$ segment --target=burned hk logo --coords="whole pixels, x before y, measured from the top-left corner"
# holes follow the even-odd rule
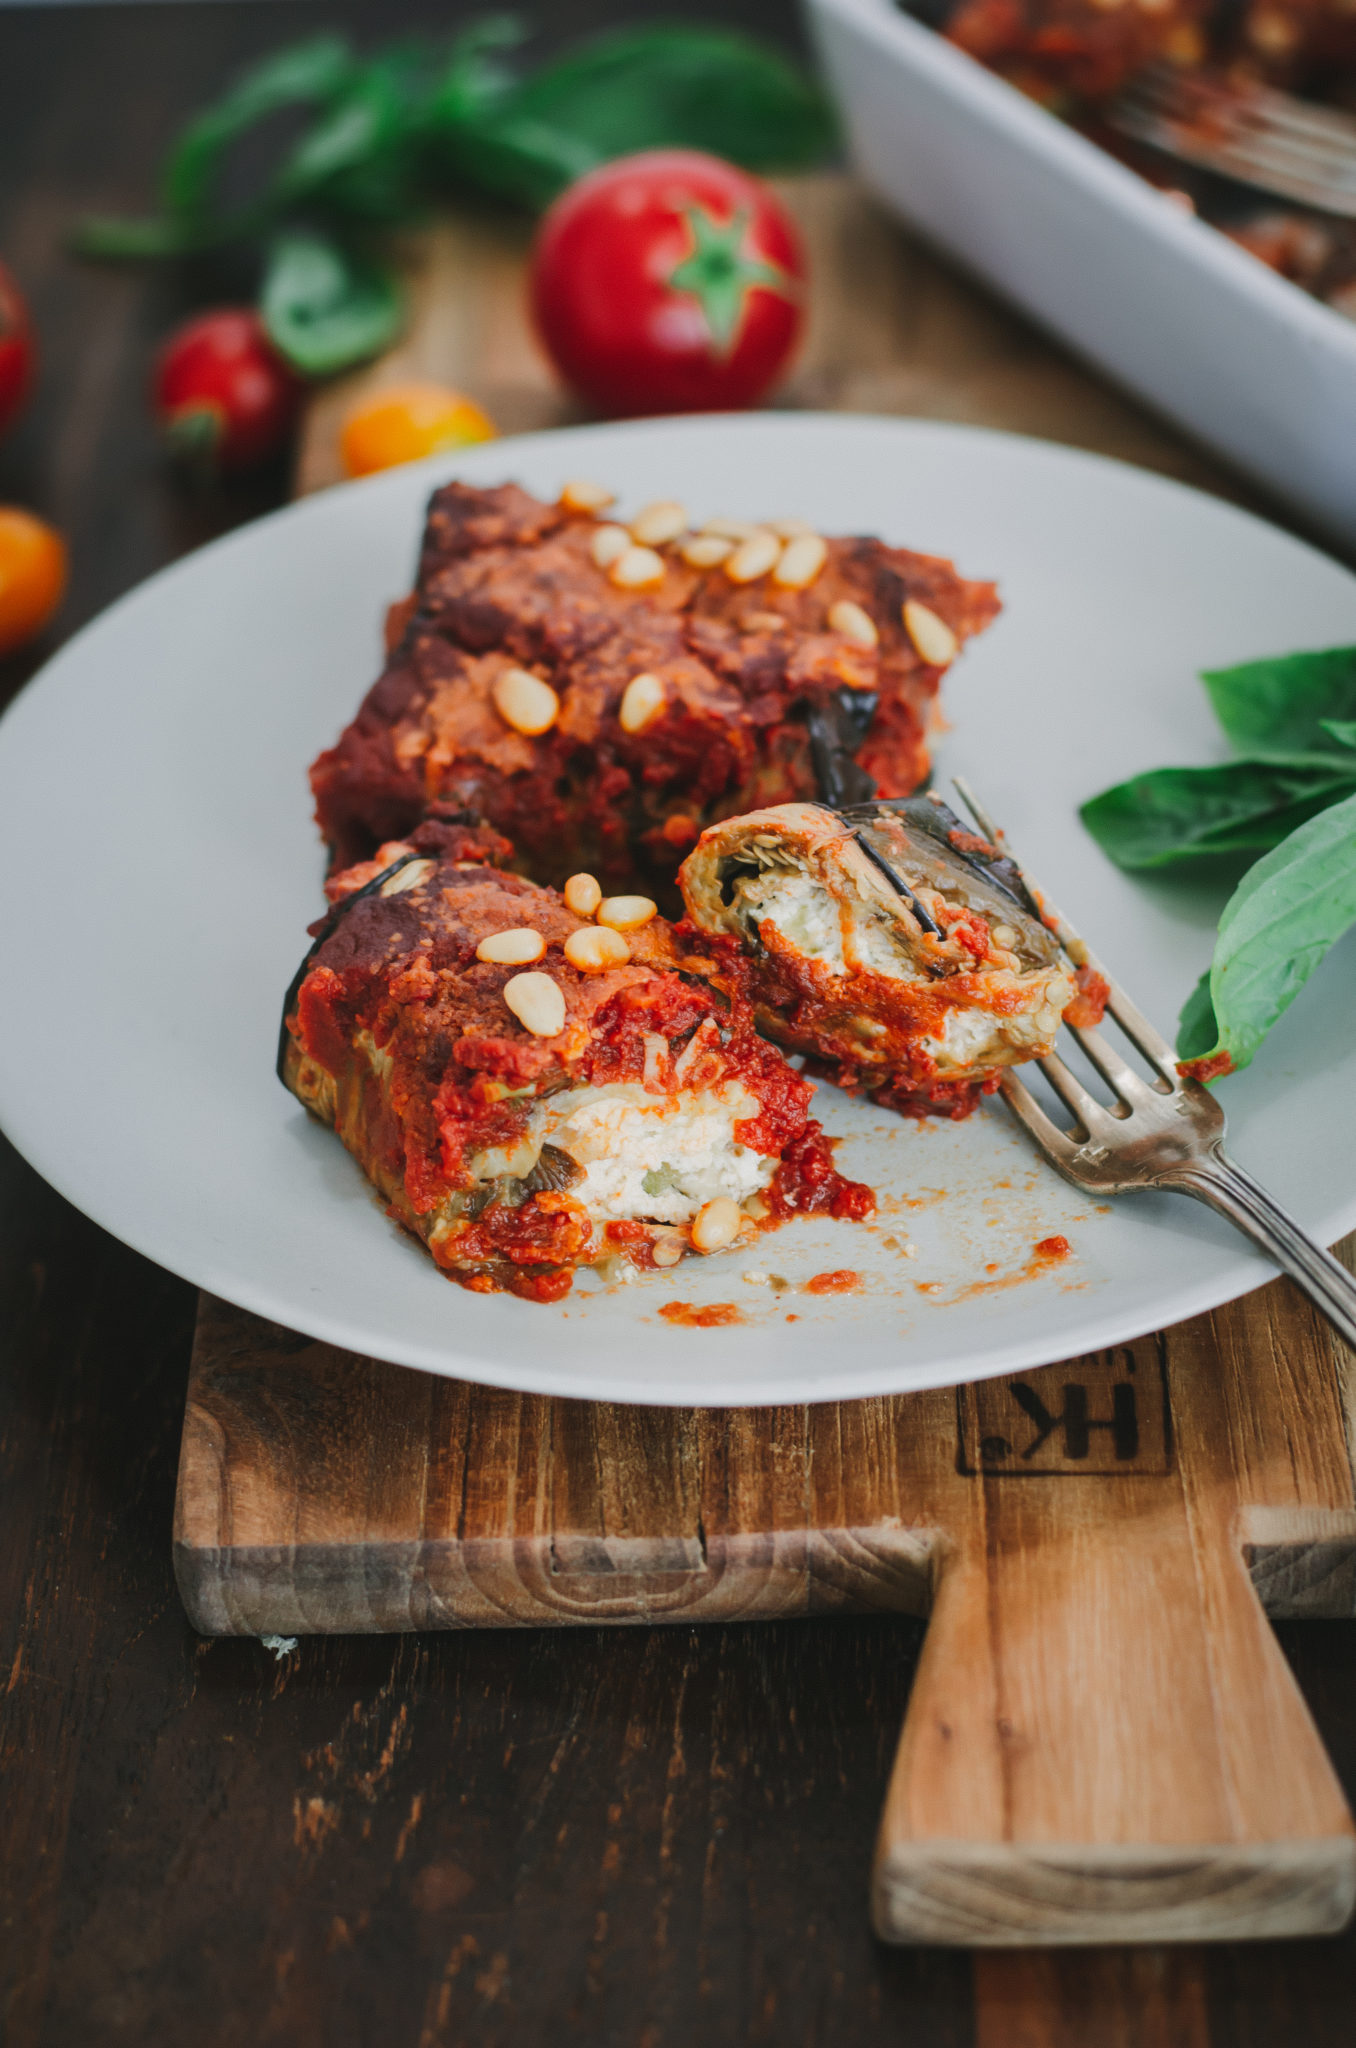
[[[1084,1474],[1168,1470],[1170,1437],[1164,1380],[1156,1358],[1144,1359],[1127,1350],[1077,1362],[1078,1378],[1070,1377],[1067,1365],[1020,1377],[986,1382],[958,1390],[958,1469],[970,1473],[1026,1475]]]

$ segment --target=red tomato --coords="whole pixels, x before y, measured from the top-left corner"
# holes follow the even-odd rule
[[[212,470],[243,471],[263,461],[281,449],[293,425],[304,385],[273,349],[257,313],[247,308],[224,308],[195,317],[175,331],[161,349],[155,372],[153,392],[157,416],[171,451],[196,465]]]
[[[616,160],[583,177],[554,203],[541,223],[534,248],[531,281],[533,309],[542,339],[562,376],[600,410],[613,415],[738,408],[756,403],[785,367],[800,332],[804,264],[795,227],[770,191],[747,173],[712,156],[665,149]]]
[[[0,263],[0,434],[19,410],[29,387],[36,356],[35,341],[25,304],[10,273]]]

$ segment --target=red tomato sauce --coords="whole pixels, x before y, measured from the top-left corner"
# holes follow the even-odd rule
[[[684,1327],[707,1328],[739,1324],[745,1320],[741,1310],[733,1303],[719,1303],[701,1306],[692,1303],[670,1302],[660,1306],[659,1315],[670,1323]]]
[[[855,1292],[860,1290],[862,1283],[861,1275],[852,1269],[836,1269],[817,1274],[806,1282],[804,1290],[807,1294],[820,1295]]]

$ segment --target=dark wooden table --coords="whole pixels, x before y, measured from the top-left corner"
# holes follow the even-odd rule
[[[921,1636],[907,1621],[841,1620],[739,1628],[309,1640],[280,1661],[255,1641],[199,1641],[184,1623],[169,1568],[170,1513],[194,1295],[72,1211],[0,1140],[0,2035],[10,2048],[279,2042],[384,2048],[571,2042],[652,2048],[784,2043],[1000,2048],[1345,2048],[1356,2030],[1356,1940],[1217,1949],[990,1956],[882,1950],[869,1936],[864,1908],[871,1840]],[[28,290],[42,330],[46,366],[36,404],[0,452],[0,500],[32,504],[65,528],[75,563],[64,634],[157,567],[286,495],[283,470],[213,500],[186,497],[159,465],[141,400],[152,344],[183,308],[242,280],[157,278],[78,265],[61,252],[62,230],[81,209],[143,206],[165,138],[233,65],[291,33],[343,20],[364,34],[468,10],[343,1],[323,7],[275,5],[0,10],[0,250]],[[1348,1789],[1356,1797],[1356,1622],[1286,1626],[1283,1641]],[[553,0],[552,35],[674,8]],[[790,9],[769,0],[700,10],[795,36]],[[37,667],[41,651],[0,665],[0,700]],[[72,978],[39,1000],[98,1002]],[[95,1057],[82,1086],[117,1086]]]

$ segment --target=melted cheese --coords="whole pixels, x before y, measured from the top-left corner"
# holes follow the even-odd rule
[[[547,1141],[569,1154],[584,1170],[584,1178],[569,1191],[600,1220],[634,1219],[673,1224],[690,1222],[705,1202],[724,1195],[739,1203],[771,1182],[777,1162],[737,1143],[734,1123],[758,1114],[759,1104],[739,1082],[730,1082],[713,1092],[684,1091],[658,1098],[634,1082],[576,1089],[548,1098],[532,1115],[532,1136],[538,1146]]]

